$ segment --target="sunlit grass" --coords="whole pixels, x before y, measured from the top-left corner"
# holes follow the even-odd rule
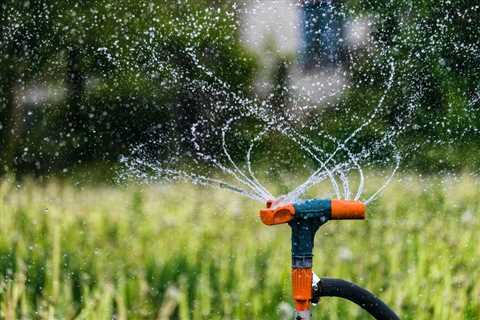
[[[288,226],[265,227],[257,217],[259,204],[222,191],[196,188],[186,185],[137,187],[76,187],[58,182],[40,186],[32,182],[20,184],[4,181],[0,188],[2,199],[0,206],[0,319],[283,319],[290,311],[290,247]],[[369,208],[368,220],[364,222],[329,222],[317,235],[314,266],[317,275],[343,278],[367,287],[382,298],[400,314],[402,319],[478,319],[480,312],[480,183],[467,176],[446,182],[439,178],[419,179],[405,176],[389,187],[384,195]],[[354,305],[326,297],[315,310],[315,319],[368,319],[367,315]]]

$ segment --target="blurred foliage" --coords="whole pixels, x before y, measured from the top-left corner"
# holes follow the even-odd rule
[[[92,161],[117,161],[120,153],[126,153],[133,144],[141,142],[152,127],[172,123],[174,114],[182,121],[172,124],[179,130],[189,130],[193,117],[204,105],[201,97],[193,96],[183,84],[169,90],[162,87],[162,73],[152,76],[158,58],[173,56],[178,59],[177,63],[193,77],[197,69],[186,58],[186,50],[194,46],[203,64],[209,67],[234,89],[246,91],[253,77],[255,62],[240,46],[236,33],[234,17],[226,13],[227,1],[152,1],[145,3],[134,1],[109,2],[101,1],[12,1],[1,3],[0,22],[0,84],[2,93],[0,97],[1,149],[11,151],[2,153],[2,164],[6,169],[45,173]],[[60,102],[42,101],[35,105],[22,104],[15,93],[33,84],[48,87],[53,83],[66,89]],[[18,124],[14,116],[20,113],[22,118]],[[18,110],[24,107],[29,110]]]
[[[0,6],[0,158],[4,170],[44,174],[99,161],[114,162],[132,146],[148,139],[150,130],[167,127],[180,133],[188,132],[197,114],[211,112],[216,107],[209,104],[209,97],[193,93],[186,82],[173,87],[163,85],[169,69],[159,70],[157,65],[166,60],[179,66],[191,78],[209,82],[188,59],[188,50],[194,49],[201,62],[234,89],[251,96],[257,61],[240,45],[237,12],[231,9],[235,1],[222,0],[212,1],[96,1],[4,0]],[[419,3],[403,0],[381,1],[350,1],[344,3],[353,15],[373,17],[375,34],[378,44],[397,48],[391,57],[397,62],[398,83],[386,99],[390,112],[377,126],[395,125],[395,118],[405,105],[404,97],[416,94],[420,108],[415,114],[415,126],[402,142],[402,149],[413,167],[429,170],[466,166],[480,168],[479,157],[471,156],[454,162],[464,150],[478,149],[480,121],[479,104],[470,102],[478,94],[480,74],[478,55],[461,53],[478,47],[480,37],[479,14],[475,1],[423,1]],[[352,79],[366,78],[362,85],[349,90],[343,97],[343,104],[352,105],[359,114],[372,109],[372,101],[379,100],[384,88],[385,69],[374,67],[369,75],[356,73],[353,67]],[[335,135],[351,129],[358,120],[346,112],[330,109],[321,117],[322,125]],[[46,89],[50,97],[54,91],[58,99],[41,99],[35,103],[21,102],[31,85]],[[368,144],[375,140],[375,129],[360,136],[359,141]],[[446,16],[448,24],[439,24]],[[422,141],[421,145],[411,141]]]

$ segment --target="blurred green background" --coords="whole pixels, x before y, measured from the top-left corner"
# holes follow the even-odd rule
[[[194,32],[194,48],[202,63],[237,91],[247,96],[254,95],[253,82],[260,67],[258,56],[241,44],[236,11],[231,9],[237,1],[220,0],[212,1],[49,1],[45,0],[25,1],[4,0],[0,7],[0,143],[1,171],[32,175],[69,174],[75,167],[104,168],[103,174],[111,173],[121,154],[127,154],[130,147],[148,139],[147,131],[153,127],[172,124],[179,133],[189,130],[197,114],[208,111],[208,97],[192,96],[187,84],[179,82],[176,87],[166,87],[162,81],[162,73],[152,77],[159,56],[173,56],[190,77],[207,81],[185,57],[185,50],[192,47],[192,36]],[[480,71],[478,53],[480,18],[474,1],[423,1],[419,4],[408,1],[349,1],[343,3],[352,16],[369,16],[373,22],[372,35],[380,44],[394,48],[388,58],[396,60],[398,74],[395,86],[386,99],[388,110],[377,126],[394,122],[396,114],[401,113],[408,92],[416,91],[418,103],[412,126],[399,144],[405,153],[404,166],[429,172],[445,169],[479,169],[480,117],[478,98]],[[368,60],[351,67],[352,77],[368,79],[344,94],[346,103],[355,111],[370,110],[384,89],[375,68],[366,74]],[[323,115],[321,120],[333,135],[343,132],[353,124],[350,114],[332,111]],[[371,143],[376,137],[371,131],[359,136],[363,144]],[[409,53],[417,57],[402,65]],[[413,85],[412,75],[421,80]],[[362,67],[362,74],[355,72]]]
[[[0,195],[3,200],[0,206],[0,318],[5,319],[182,319],[292,319],[290,267],[290,233],[287,225],[266,227],[256,215],[259,205],[226,192],[195,188],[189,185],[114,188],[108,187],[80,188],[53,180],[42,186],[33,181],[27,181],[20,186],[12,181],[4,181],[0,186]],[[394,309],[402,319],[429,320],[468,320],[480,319],[480,201],[479,182],[467,175],[459,179],[419,178],[415,176],[402,176],[402,181],[392,184],[381,199],[369,207],[367,221],[330,221],[317,232],[314,254],[314,270],[320,276],[344,278],[371,290]],[[314,310],[315,319],[372,319],[362,309],[342,299],[324,298]]]

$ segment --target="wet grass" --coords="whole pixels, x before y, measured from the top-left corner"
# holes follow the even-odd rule
[[[287,319],[290,312],[289,231],[287,226],[265,227],[257,218],[258,204],[221,191],[194,188],[185,185],[118,188],[101,187],[81,188],[54,182],[41,186],[26,182],[20,186],[4,181],[0,187],[0,319]],[[438,177],[420,181],[405,177],[389,188],[382,198],[370,207],[368,220],[364,222],[331,222],[322,228],[317,236],[314,265],[316,273],[323,276],[346,278],[368,288],[380,296],[405,319],[480,319],[480,183],[468,177],[442,185]],[[368,319],[367,315],[351,304],[326,297],[315,310],[315,319]]]

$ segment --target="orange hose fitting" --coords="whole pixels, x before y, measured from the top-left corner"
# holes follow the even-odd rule
[[[313,274],[311,268],[292,268],[292,281],[293,299],[295,300],[296,310],[301,311],[309,310],[312,297],[312,282]]]
[[[356,219],[365,219],[366,207],[364,203],[360,201],[342,200],[331,200],[331,220]]]
[[[271,202],[270,205],[267,201],[267,208],[260,210],[260,217],[263,223],[267,225],[271,225],[280,224],[286,223],[293,219],[295,213],[295,209],[292,204],[288,204],[277,207],[273,209],[271,207]]]

